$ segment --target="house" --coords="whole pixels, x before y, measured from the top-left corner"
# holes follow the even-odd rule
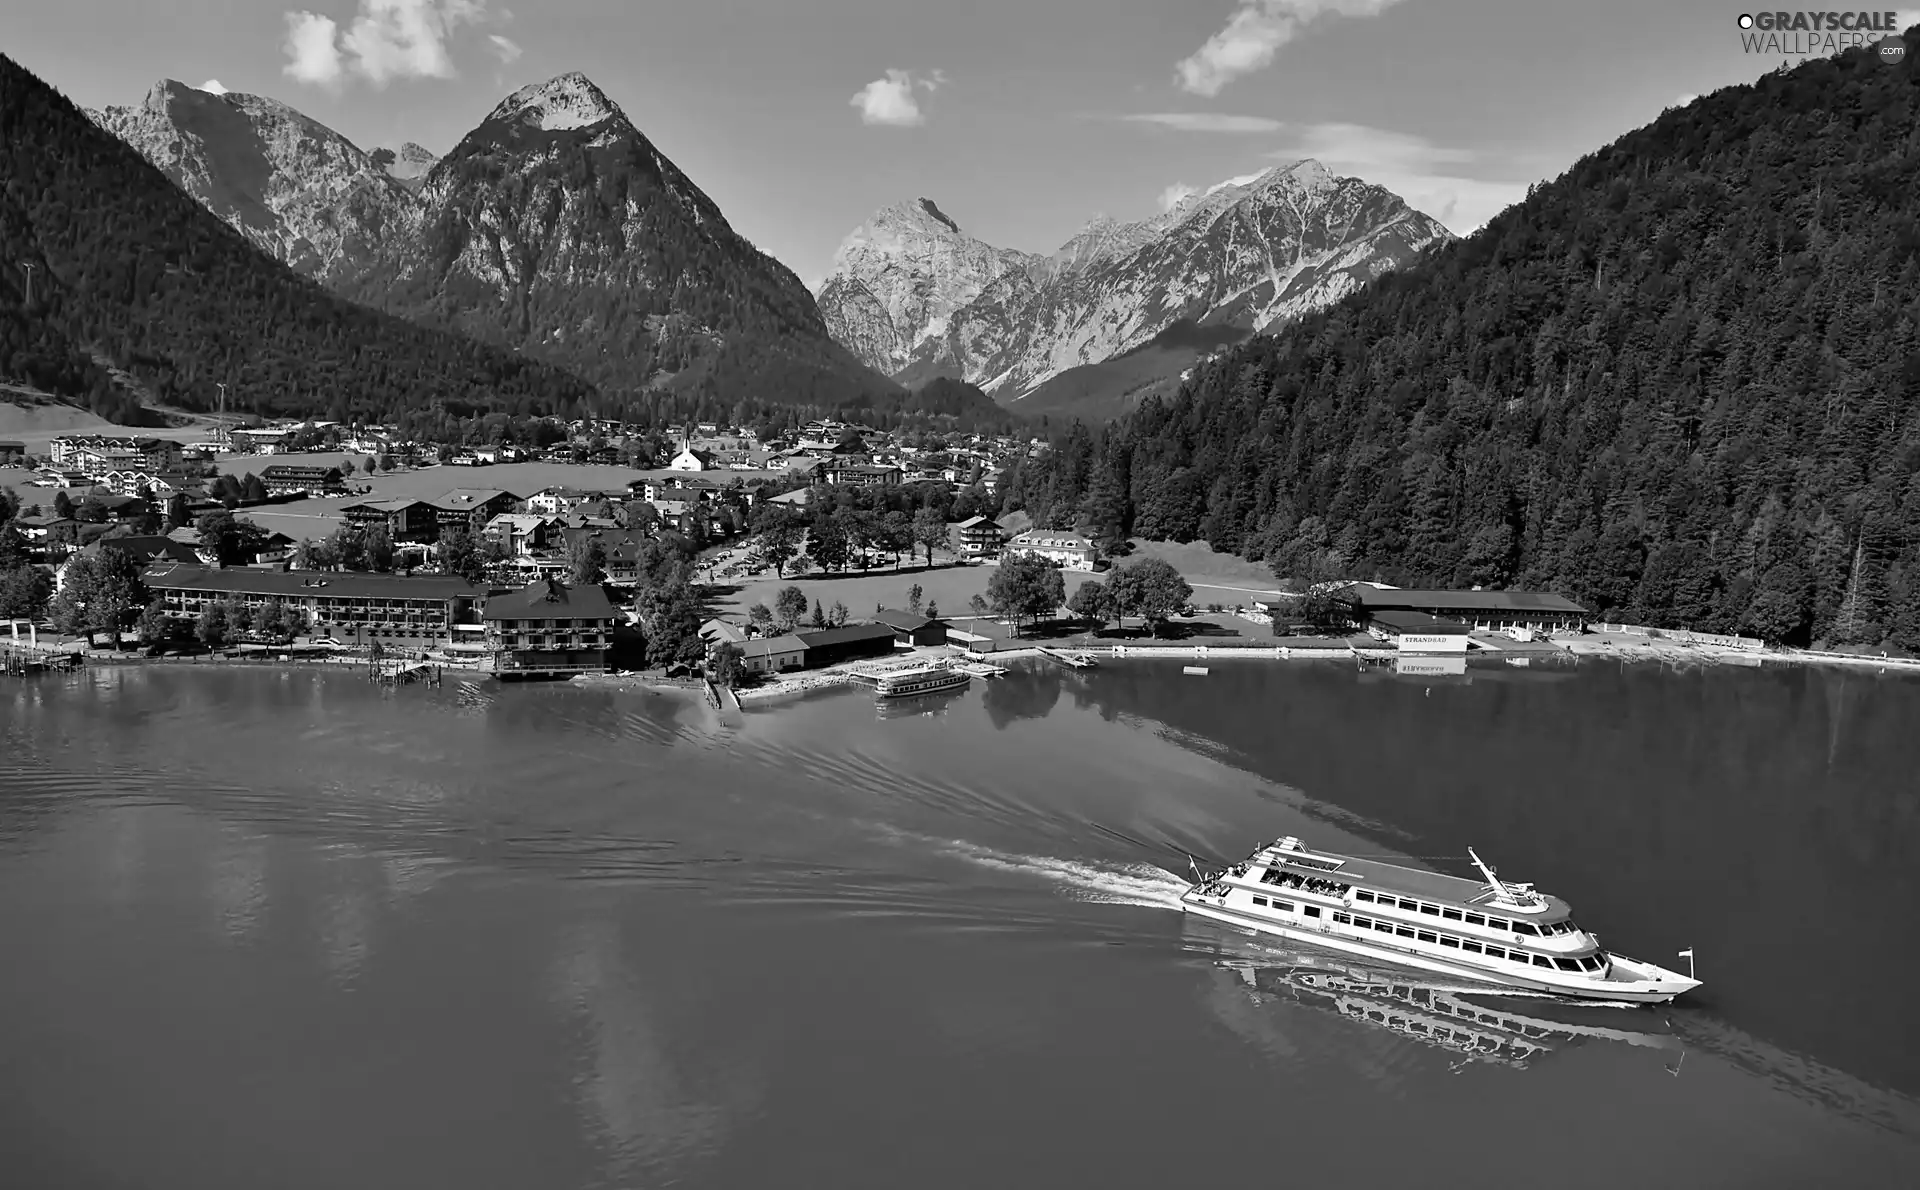
[[[1366,627],[1383,612],[1412,612],[1462,622],[1479,631],[1496,631],[1517,626],[1545,631],[1582,629],[1591,614],[1581,605],[1558,594],[1520,591],[1471,590],[1467,591],[1384,588],[1358,583],[1340,595],[1351,608],[1355,621]]]
[[[439,523],[438,510],[424,500],[401,498],[349,505],[340,509],[340,515],[348,524],[367,529],[376,524],[385,525],[390,540],[397,542],[433,542],[439,539]]]
[[[1006,541],[1006,535],[999,525],[987,517],[977,515],[955,525],[953,532],[957,553],[963,558],[983,559],[997,557]]]
[[[129,535],[118,537],[104,537],[76,551],[55,569],[55,591],[64,590],[68,572],[74,561],[83,556],[92,556],[108,549],[118,550],[129,555],[136,565],[143,568],[155,562],[174,562],[197,565],[200,560],[194,547],[162,535]]]
[[[549,517],[533,514],[502,513],[493,517],[485,526],[482,534],[485,539],[496,544],[510,556],[524,556],[550,547],[556,535],[556,524]]]
[[[1025,556],[1041,557],[1066,569],[1090,571],[1094,569],[1097,552],[1089,539],[1074,533],[1056,530],[1031,529],[1016,536],[1004,546],[1001,552],[1002,558]]]
[[[472,488],[453,488],[437,497],[423,501],[433,508],[440,531],[457,528],[478,534],[493,517],[512,511],[520,497],[500,489]]]
[[[22,464],[26,457],[26,448],[23,442],[8,440],[0,440],[0,466],[15,465]]]
[[[344,491],[344,475],[339,467],[308,464],[275,464],[264,468],[258,476],[270,495],[305,494],[315,496],[334,495]]]
[[[699,636],[711,646],[722,644],[743,645],[749,638],[746,631],[742,626],[726,620],[715,618],[705,622],[699,630]]]
[[[943,620],[933,619],[907,611],[895,609],[882,609],[871,617],[875,623],[887,626],[894,630],[896,644],[911,646],[936,646],[947,643],[947,623]]]
[[[1469,651],[1471,627],[1465,623],[1420,612],[1392,610],[1382,610],[1372,613],[1367,628],[1368,633],[1376,639],[1393,644],[1399,652],[1429,654],[1464,654]]]
[[[24,514],[17,516],[9,523],[29,541],[38,544],[45,544],[52,539],[57,529],[63,527],[78,528],[79,522],[74,518],[47,514]]]
[[[890,654],[894,648],[896,634],[894,627],[879,623],[862,623],[833,628],[794,632],[805,648],[804,664],[808,668],[815,668],[848,660]]]
[[[863,486],[895,486],[902,483],[903,473],[899,467],[890,465],[842,462],[836,459],[821,462],[816,468],[814,474],[816,481],[836,485]]]
[[[618,613],[599,585],[565,586],[556,577],[534,581],[518,591],[489,597],[482,615],[491,671],[498,677],[556,676],[604,671]]]
[[[238,568],[221,569],[176,563],[151,565],[143,576],[145,584],[160,599],[164,613],[173,619],[194,619],[209,605],[230,599],[248,610],[277,601],[302,630],[330,636],[350,644],[425,648],[447,643],[457,626],[473,623],[486,590],[453,576],[406,576],[371,573]]]
[[[151,502],[138,496],[120,495],[107,491],[96,490],[80,502],[99,505],[105,512],[109,520],[121,523],[131,523],[144,517],[152,508]]]
[[[750,640],[739,646],[742,653],[742,668],[749,673],[775,673],[803,668],[805,664],[806,645],[798,636],[790,634]]]
[[[608,493],[598,491],[565,487],[549,487],[533,494],[525,501],[528,511],[548,516],[559,516],[569,512],[579,505],[588,501],[605,499]]]

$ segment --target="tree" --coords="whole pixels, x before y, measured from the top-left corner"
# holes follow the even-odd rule
[[[74,517],[74,505],[67,492],[64,488],[55,493],[52,504],[53,513],[55,517],[65,519]]]
[[[396,554],[396,548],[385,523],[376,522],[366,530],[364,541],[366,559],[369,570],[380,573],[389,573],[393,570]]]
[[[38,566],[23,563],[0,570],[0,618],[38,619],[46,613],[52,594],[53,582],[46,570]]]
[[[769,631],[772,626],[774,618],[773,614],[766,604],[762,602],[756,602],[747,608],[747,615],[749,623],[754,629],[764,635]]]
[[[335,565],[346,570],[361,572],[371,569],[367,546],[366,531],[356,524],[341,525],[329,538],[327,544]]]
[[[485,564],[471,531],[463,527],[454,526],[443,530],[438,547],[439,562],[446,573],[462,578],[477,585],[485,580]]]
[[[817,629],[823,629],[830,626],[822,605],[818,599],[813,601],[810,619],[810,626]]]
[[[1133,563],[1115,569],[1109,581],[1111,607],[1115,616],[1140,615],[1153,629],[1192,597],[1192,589],[1172,565],[1160,558],[1142,558]]]
[[[253,504],[266,502],[270,497],[262,479],[252,472],[247,472],[242,481],[241,492],[241,500],[246,503]]]
[[[805,553],[801,553],[791,561],[790,566],[795,575],[802,575],[812,569],[814,562],[813,558]]]
[[[364,474],[368,475],[372,475],[375,471],[378,465],[376,458],[370,455],[364,458],[361,463],[361,469]]]
[[[1003,560],[989,581],[987,596],[996,612],[1013,620],[1017,632],[1022,621],[1049,615],[1059,608],[1064,600],[1064,579],[1059,567],[1044,559],[1030,554],[1022,554]]]
[[[976,592],[969,597],[968,606],[972,614],[977,617],[984,617],[990,614],[991,606],[981,593]]]
[[[916,583],[910,586],[907,594],[906,609],[910,612],[917,615],[921,613],[922,604],[924,596],[923,588],[920,584]]]
[[[700,619],[699,604],[687,582],[677,579],[670,581],[642,586],[635,602],[645,639],[648,665],[657,667],[698,662],[705,651],[705,643],[699,635]]]
[[[180,492],[175,492],[166,500],[165,531],[170,532],[186,526],[191,520],[185,495]]]
[[[718,686],[731,687],[738,686],[744,672],[742,651],[735,645],[723,642],[714,648],[708,656],[707,669],[708,678]]]
[[[380,472],[391,472],[394,468],[394,460],[391,454],[383,453],[378,458],[377,466]]]
[[[155,597],[143,610],[138,620],[139,633],[143,643],[155,652],[172,634],[172,623],[164,609],[164,601]]]
[[[876,544],[892,553],[897,570],[902,553],[911,550],[914,544],[912,521],[904,511],[890,510],[883,514],[879,522]]]
[[[573,586],[586,586],[600,584],[605,578],[606,551],[603,543],[592,537],[585,536],[575,539],[569,550],[570,580]]]
[[[948,533],[946,520],[939,510],[929,505],[916,511],[912,523],[913,541],[926,549],[927,566],[931,567],[933,563],[933,549],[937,546],[943,546],[947,543]]]
[[[218,649],[228,642],[230,627],[227,608],[224,604],[211,602],[202,609],[195,626],[195,637],[209,649]]]
[[[850,614],[849,610],[843,602],[837,600],[828,613],[828,619],[832,627],[845,626]]]
[[[1068,610],[1096,630],[1104,628],[1111,617],[1111,604],[1109,588],[1103,582],[1087,581],[1076,588],[1068,602]]]
[[[152,598],[140,577],[139,566],[130,553],[105,544],[77,554],[67,564],[63,587],[50,605],[50,618],[58,631],[86,635],[90,644],[96,633],[109,633],[117,650],[122,631],[131,626]]]
[[[808,608],[808,600],[803,590],[797,586],[790,585],[781,589],[776,595],[773,610],[773,616],[783,632],[789,630],[796,625],[806,616]]]
[[[824,570],[844,569],[851,557],[852,546],[844,521],[838,515],[822,517],[814,522],[809,531],[809,550],[814,560]]]
[[[216,564],[223,567],[244,564],[253,560],[264,546],[267,534],[250,520],[237,518],[228,510],[201,515],[196,524],[202,548],[213,553]]]
[[[926,604],[925,611],[926,617],[930,620],[935,620],[939,618],[939,612],[937,602],[931,600]]]

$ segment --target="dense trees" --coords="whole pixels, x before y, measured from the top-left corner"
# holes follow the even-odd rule
[[[50,605],[50,620],[60,632],[86,635],[90,643],[96,634],[109,634],[115,648],[120,647],[121,634],[133,625],[152,598],[140,578],[140,566],[129,552],[103,544],[75,554],[67,564],[63,586]]]
[[[1017,632],[1021,622],[1049,615],[1061,607],[1065,599],[1063,574],[1057,565],[1032,555],[1019,555],[1003,559],[989,579],[986,600],[995,613],[1013,620]]]
[[[1008,501],[1044,525],[1092,526],[1106,511],[1103,472],[1124,492],[1123,533],[1191,542],[1268,561],[1282,578],[1366,577],[1403,585],[1526,587],[1562,590],[1607,619],[1763,635],[1775,640],[1920,646],[1920,324],[1911,308],[1920,280],[1920,145],[1907,134],[1920,118],[1912,73],[1853,51],[1710,95],[1587,157],[1485,227],[1322,313],[1205,362],[1172,400],[1151,398],[1104,436],[1074,426],[1008,476]]]

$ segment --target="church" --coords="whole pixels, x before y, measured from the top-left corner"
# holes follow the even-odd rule
[[[670,470],[689,472],[699,472],[713,469],[714,460],[711,454],[692,448],[690,436],[683,440],[683,447],[672,459],[668,465]]]

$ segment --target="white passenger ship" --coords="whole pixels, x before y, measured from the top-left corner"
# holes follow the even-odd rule
[[[1701,985],[1691,976],[1605,951],[1593,936],[1574,925],[1565,901],[1535,891],[1530,884],[1505,883],[1469,848],[1469,856],[1485,877],[1484,883],[1382,862],[1307,849],[1297,838],[1288,837],[1194,884],[1180,899],[1186,912],[1336,950],[1518,990],[1586,999],[1651,1003],[1666,1002]]]
[[[879,674],[876,679],[876,694],[880,699],[899,698],[929,694],[964,688],[969,684],[970,676],[965,672],[937,662],[892,670]]]

